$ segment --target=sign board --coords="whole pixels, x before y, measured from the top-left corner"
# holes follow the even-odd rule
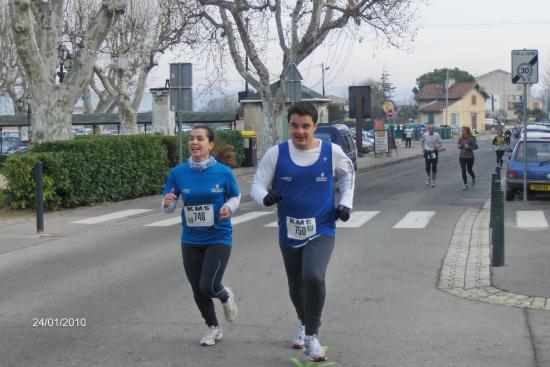
[[[383,111],[387,113],[389,110],[393,110],[393,105],[391,101],[385,101],[383,104]]]
[[[393,117],[393,111],[392,109],[388,109],[390,110],[386,111],[387,118],[390,119]]]
[[[538,83],[538,50],[512,50],[512,83],[517,84],[531,84]]]
[[[193,109],[192,76],[192,64],[188,63],[170,63],[170,110],[175,112],[186,111],[192,111]]]
[[[376,153],[380,153],[382,151],[388,151],[388,135],[387,130],[375,130],[374,132],[375,144],[375,151]]]
[[[357,96],[361,96],[362,105],[362,109],[361,107],[362,114],[361,118],[370,118],[371,114],[371,86],[350,86],[348,90],[349,92],[349,118],[357,118],[356,113],[356,104]]]

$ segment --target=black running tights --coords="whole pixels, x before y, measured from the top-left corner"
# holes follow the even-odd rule
[[[473,156],[472,158],[466,158],[460,157],[459,160],[460,165],[461,169],[462,177],[464,185],[468,184],[467,183],[467,179],[466,170],[471,177],[473,181],[474,179],[475,181],[475,175],[473,171],[474,160]]]
[[[208,326],[218,326],[218,321],[216,317],[215,308],[212,298],[218,298],[223,302],[227,301],[228,295],[224,287],[221,283],[225,269],[229,259],[231,251],[231,247],[224,245],[215,244],[217,245],[206,245],[200,246],[182,245],[182,253],[184,269],[189,282],[192,288],[195,301],[203,318]]]

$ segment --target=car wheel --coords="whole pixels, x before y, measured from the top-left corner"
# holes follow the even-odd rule
[[[506,196],[505,194],[506,201],[513,201],[515,193],[515,190],[513,190],[509,188],[507,188],[506,191]]]

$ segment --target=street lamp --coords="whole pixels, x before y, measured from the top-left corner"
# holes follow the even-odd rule
[[[322,93],[324,97],[325,95],[325,71],[330,69],[330,66],[325,67],[324,64],[324,63],[321,64],[322,70]]]
[[[59,62],[59,71],[57,74],[60,83],[62,83],[66,74],[65,69],[68,71],[72,68],[74,60],[74,54],[70,52],[66,45],[60,42],[57,49]]]

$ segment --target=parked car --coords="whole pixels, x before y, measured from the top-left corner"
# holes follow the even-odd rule
[[[529,196],[538,193],[550,193],[550,134],[542,133],[530,134],[528,131],[527,140],[527,191]],[[511,202],[517,192],[523,192],[524,154],[524,139],[520,138],[513,151],[508,164],[506,174],[506,200]]]
[[[316,130],[315,135],[318,139],[322,139],[326,141],[334,143],[340,146],[344,152],[351,160],[353,164],[355,170],[357,170],[357,154],[356,149],[351,132],[347,126],[343,124],[318,124]]]

